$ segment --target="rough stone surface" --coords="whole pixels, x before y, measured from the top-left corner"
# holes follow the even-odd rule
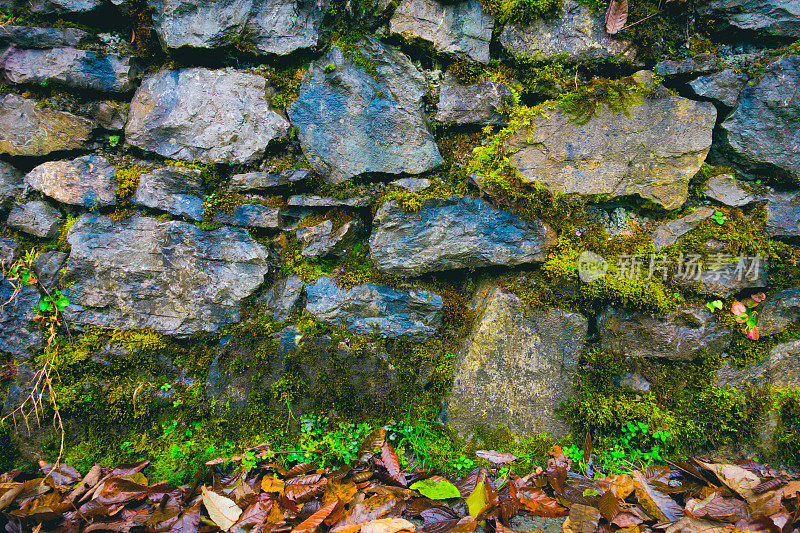
[[[635,194],[658,203],[670,210],[681,206],[688,198],[688,183],[701,167],[711,146],[716,111],[711,103],[697,102],[676,96],[669,96],[657,99],[644,99],[640,104],[631,106],[626,112],[611,113],[606,110],[583,125],[576,125],[562,110],[546,111],[534,119],[532,129],[523,128],[506,142],[507,150],[516,151],[510,159],[524,177],[565,193],[604,194],[615,197]]]
[[[735,107],[740,93],[748,80],[748,76],[743,73],[734,71],[733,69],[728,69],[710,76],[702,76],[694,80],[689,84],[693,93],[699,96],[708,98],[729,108]]]
[[[94,10],[102,5],[102,0],[29,0],[25,1],[21,0],[3,0],[0,4],[3,10],[7,12],[11,9],[21,10],[27,13],[32,13],[42,15],[83,14]]]
[[[722,62],[717,56],[711,53],[702,53],[692,58],[688,58],[673,60],[664,60],[657,63],[652,70],[662,76],[676,76],[704,74],[712,73],[722,68]]]
[[[325,220],[313,226],[302,228],[297,231],[297,238],[301,245],[301,254],[305,257],[326,257],[331,256],[340,257],[345,255],[353,245],[360,232],[362,225],[358,219],[352,219],[345,222],[335,229],[332,220]]]
[[[734,207],[739,207],[747,205],[756,201],[757,199],[748,186],[736,180],[735,177],[729,174],[722,174],[710,178],[706,183],[704,189],[704,195],[726,205]]]
[[[287,206],[294,207],[323,208],[340,207],[352,207],[356,208],[367,207],[371,206],[371,199],[368,197],[354,197],[345,199],[341,199],[333,197],[325,197],[314,195],[296,195],[290,197],[287,202]]]
[[[67,235],[71,250],[65,277],[66,293],[71,302],[64,315],[73,325],[131,329],[152,328],[162,333],[179,337],[200,333],[215,334],[222,326],[239,320],[239,307],[243,299],[249,296],[261,285],[268,270],[267,251],[242,229],[226,227],[206,232],[190,224],[178,221],[162,222],[152,218],[139,217],[113,222],[104,216],[89,214],[81,216]]]
[[[770,295],[764,303],[758,318],[757,326],[761,335],[770,335],[782,332],[792,323],[797,323],[800,318],[800,288],[792,288],[780,292],[776,294]]]
[[[467,86],[459,84],[449,73],[445,78],[440,88],[440,94],[437,113],[434,118],[436,121],[456,124],[503,124],[507,123],[507,117],[499,111],[505,104],[504,99],[511,96],[511,91],[506,85],[490,81],[481,81]]]
[[[608,307],[597,318],[602,347],[614,350],[622,350],[631,357],[662,358],[672,360],[690,360],[705,351],[711,356],[723,353],[733,339],[733,331],[719,326],[710,311],[703,306],[684,306],[665,315],[655,315],[638,311],[612,308]]]
[[[649,392],[651,389],[651,384],[643,375],[636,373],[624,372],[618,376],[616,376],[614,381],[617,386],[621,388],[641,392]]]
[[[49,290],[53,290],[56,286],[60,276],[59,272],[65,265],[68,258],[68,254],[60,251],[50,251],[39,254],[32,263],[32,267],[40,283]]]
[[[554,238],[551,229],[542,222],[527,222],[511,212],[498,210],[482,199],[452,197],[446,200],[426,200],[417,212],[407,212],[395,201],[385,202],[375,216],[370,244],[370,256],[377,269],[393,275],[404,276],[417,276],[424,273],[463,268],[499,265],[510,266],[542,261]]]
[[[64,112],[38,107],[35,101],[13,94],[6,94],[0,98],[0,152],[14,156],[42,156],[57,151],[74,150],[84,148],[90,138],[94,125],[90,120]]]
[[[767,201],[766,205],[767,219],[766,231],[768,235],[775,237],[796,237],[800,236],[800,193],[794,192],[778,193],[772,192],[766,196]]]
[[[683,236],[688,233],[709,217],[714,214],[715,210],[709,207],[700,207],[690,214],[675,220],[667,222],[659,226],[654,230],[653,235],[654,249],[658,251],[677,242]]]
[[[257,172],[252,172],[232,175],[228,184],[228,189],[235,192],[247,192],[264,190],[286,186],[304,181],[309,175],[311,170],[303,168],[288,169],[279,173]]]
[[[262,157],[269,142],[286,135],[289,125],[283,117],[270,107],[266,81],[263,77],[230,69],[212,70],[201,68],[163,70],[145,79],[134,95],[125,132],[127,142],[139,148],[170,158],[234,164],[252,162]]]
[[[578,361],[586,339],[588,322],[582,315],[553,308],[547,310],[531,309],[516,296],[491,287],[483,298],[479,298],[476,306],[477,316],[473,330],[456,355],[454,363],[454,387],[446,399],[442,419],[462,434],[470,434],[473,426],[496,427],[501,423],[516,435],[534,435],[544,431],[556,438],[567,434],[570,430],[554,413],[559,404],[573,393]]]
[[[299,96],[287,109],[292,125],[296,126],[303,151],[309,162],[331,182],[338,183],[363,173],[418,174],[440,165],[443,160],[423,117],[423,96],[429,91],[424,77],[404,54],[384,45],[374,37],[368,37],[359,44],[359,53],[365,61],[374,63],[377,76],[373,77],[364,67],[356,64],[337,46],[312,66],[310,76],[301,84]]]
[[[708,0],[697,5],[700,16],[712,16],[720,20],[725,20],[729,25],[741,29],[767,33],[772,35],[795,38],[800,37],[800,0]]]
[[[759,82],[754,85],[747,85],[740,93],[736,110],[720,125],[727,140],[726,152],[740,164],[757,171],[779,176],[792,180],[800,180],[800,130],[797,126],[800,119],[800,55],[780,57],[768,66]],[[800,33],[800,22],[796,25]]]
[[[12,83],[55,83],[78,89],[87,89],[108,92],[125,92],[132,89],[139,70],[131,58],[113,53],[99,54],[93,51],[66,47],[44,50],[13,50],[4,58],[3,65],[5,75]]]
[[[116,189],[117,185],[114,179],[116,168],[110,161],[101,156],[82,156],[72,160],[54,161],[44,163],[31,170],[25,177],[26,186],[38,191],[62,203],[82,206],[87,208],[111,206],[116,204]]]
[[[444,304],[440,296],[425,290],[415,290],[401,291],[384,286],[369,283],[354,286],[350,289],[341,289],[332,277],[322,276],[315,283],[306,285],[307,302],[306,310],[322,322],[336,326],[342,326],[358,334],[378,334],[393,338],[417,342],[423,342],[433,337],[441,324]]]
[[[206,1],[194,0],[148,0],[148,4],[155,10],[154,19],[157,31],[165,46],[169,48],[189,47],[200,48],[230,47],[238,40],[251,45],[256,52],[283,55],[300,49],[314,47],[318,42],[321,23],[329,4],[328,0],[301,1],[297,0],[266,0],[262,2],[251,0],[237,0],[230,2],[219,0]]]
[[[260,299],[259,303],[263,304],[266,311],[270,313],[274,322],[282,322],[288,319],[292,313],[300,308],[300,301],[303,293],[304,283],[300,277],[296,276],[290,276],[276,280]]]
[[[500,43],[507,49],[515,54],[552,56],[558,54],[567,54],[570,61],[588,61],[608,59],[623,53],[630,43],[613,39],[606,33],[603,15],[593,14],[591,9],[575,0],[565,0],[561,17],[550,20],[538,19],[530,25],[506,24],[499,38]],[[630,50],[626,53],[632,55]]]
[[[18,194],[23,191],[23,173],[5,161],[0,161],[0,208],[7,208]]]
[[[130,202],[144,206],[200,221],[203,220],[203,204],[205,196],[202,189],[201,180],[201,170],[187,168],[167,166],[141,175],[138,186]]]
[[[421,39],[431,42],[437,51],[485,63],[489,62],[489,48],[494,24],[493,17],[483,13],[479,0],[469,0],[452,3],[442,3],[435,0],[404,0],[396,10],[390,21],[390,33],[402,35],[406,39]]]
[[[124,104],[117,102],[106,100],[90,102],[85,108],[85,113],[99,124],[102,127],[109,130],[119,130],[123,129],[127,120],[127,112]]]
[[[57,237],[64,221],[58,209],[45,201],[37,200],[26,202],[18,203],[13,206],[7,220],[7,225],[28,234],[43,238],[52,238]]]
[[[792,387],[800,387],[800,341],[791,341],[786,343],[776,345],[771,349],[769,354],[764,360],[741,369],[737,368],[727,360],[717,372],[714,381],[714,385],[720,387],[731,386],[743,391],[749,386],[760,388],[769,385],[779,388]]]
[[[33,321],[37,314],[34,308],[40,300],[40,294],[34,286],[24,285],[18,295],[12,299],[14,288],[9,281],[2,278],[0,282],[0,299],[4,302],[11,301],[0,309],[0,350],[18,358],[27,359],[33,356],[35,352],[43,346],[43,339],[37,323]]]
[[[8,238],[0,238],[0,262],[6,265],[21,256],[21,249],[18,241]]]
[[[396,186],[413,192],[418,193],[430,187],[432,183],[428,178],[402,178],[391,182],[390,185]]]
[[[702,273],[698,275],[693,272],[687,272],[683,276],[676,274],[673,280],[677,285],[686,286],[691,286],[693,290],[699,294],[708,295],[715,295],[723,298],[727,298],[745,289],[751,289],[764,288],[768,286],[768,258],[758,257],[757,265],[753,266],[753,261],[746,257],[738,258],[727,254],[731,261],[721,260],[726,254],[720,251],[719,255],[710,252]]]
[[[268,229],[279,229],[280,209],[276,207],[272,207],[259,203],[244,203],[234,207],[230,212],[215,211],[213,220],[219,223],[240,226],[252,227]]]
[[[46,49],[58,47],[76,47],[87,42],[90,38],[90,34],[77,28],[52,28],[29,26],[3,25],[3,29],[0,33],[0,45],[4,46],[12,44],[17,48],[28,49]]]

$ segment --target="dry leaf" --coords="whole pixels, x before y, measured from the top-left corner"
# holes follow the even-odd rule
[[[757,474],[739,466],[730,464],[721,464],[709,463],[698,460],[695,460],[702,466],[713,472],[729,488],[748,500],[752,499],[754,495],[753,489],[761,483],[761,479]]]
[[[401,518],[385,518],[371,521],[363,525],[361,529],[361,533],[384,533],[415,532],[416,528],[413,523]]]
[[[684,509],[667,495],[657,490],[648,483],[640,471],[633,474],[636,495],[642,508],[652,517],[660,521],[669,522],[673,522],[679,519],[684,513]]]
[[[242,511],[234,501],[209,490],[203,485],[202,494],[202,501],[212,521],[223,530],[228,530],[238,521],[242,513]]]
[[[594,533],[597,529],[601,516],[600,511],[596,508],[579,504],[575,504],[570,508],[569,517],[564,521],[563,530],[564,533]]]
[[[628,0],[610,0],[605,16],[605,24],[608,33],[613,35],[619,32],[626,24],[628,16]]]

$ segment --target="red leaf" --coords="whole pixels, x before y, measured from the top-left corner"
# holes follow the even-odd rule
[[[394,450],[388,442],[384,441],[381,450],[381,459],[391,478],[403,487],[407,487],[407,482],[405,477],[401,470],[398,458]]]
[[[312,533],[318,530],[319,527],[323,522],[334,510],[340,503],[338,499],[322,507],[307,519],[292,530],[292,533]]]
[[[516,460],[518,458],[514,455],[509,453],[505,453],[499,452],[492,450],[479,450],[475,452],[476,456],[487,460],[491,463],[497,465],[502,465],[510,463]]]
[[[605,16],[605,21],[607,32],[612,35],[618,33],[626,24],[628,16],[628,0],[611,0],[607,9]]]

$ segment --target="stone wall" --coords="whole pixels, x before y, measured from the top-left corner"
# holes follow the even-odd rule
[[[439,420],[466,436],[477,426],[504,426],[519,435],[612,437],[628,420],[645,422],[675,435],[674,445],[775,453],[771,434],[755,430],[771,419],[770,387],[783,391],[800,386],[798,359],[800,196],[800,65],[799,2],[703,1],[696,12],[673,6],[639,29],[608,36],[601,13],[578,1],[566,0],[553,18],[497,18],[490,2],[419,0],[370,4],[330,0],[206,1],[7,0],[0,35],[0,203],[6,278],[0,286],[0,373],[4,415],[13,411],[29,390],[38,355],[54,353],[72,447],[88,441],[102,425],[113,426],[111,441],[160,428],[165,416],[192,422],[225,419],[246,434],[254,423],[276,423],[313,408],[344,417],[392,418],[402,413]],[[33,307],[55,289],[70,299],[55,339],[41,330]],[[32,264],[41,284],[15,292],[9,267],[34,248],[40,254]],[[755,322],[743,326],[730,311],[754,294]],[[43,441],[25,445],[28,454],[47,454]]]

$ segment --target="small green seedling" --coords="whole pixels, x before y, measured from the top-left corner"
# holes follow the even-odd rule
[[[726,219],[725,215],[721,212],[719,211],[715,211],[713,215],[710,216],[710,218],[720,225],[724,224],[724,223]]]

